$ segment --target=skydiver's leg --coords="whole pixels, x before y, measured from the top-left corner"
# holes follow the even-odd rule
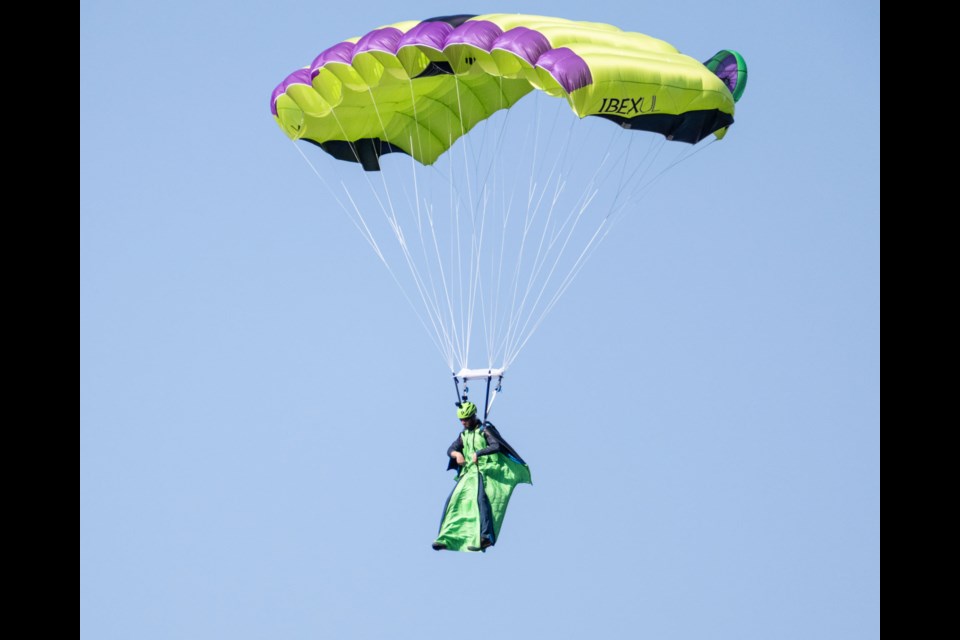
[[[495,524],[495,520],[489,499],[485,490],[485,484],[483,474],[478,474],[478,492],[477,496],[480,528],[480,548],[491,546],[496,543]]]
[[[449,550],[466,550],[469,545],[479,545],[479,516],[477,496],[477,473],[466,473],[461,477],[448,500],[439,532],[434,544]]]

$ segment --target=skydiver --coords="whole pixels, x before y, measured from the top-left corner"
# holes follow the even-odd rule
[[[462,402],[456,414],[463,430],[447,450],[449,459],[448,470],[457,470],[456,484],[445,505],[438,535],[432,546],[433,550],[484,551],[496,543],[511,494],[518,483],[531,483],[529,467],[492,424],[478,419],[476,405],[471,402]]]

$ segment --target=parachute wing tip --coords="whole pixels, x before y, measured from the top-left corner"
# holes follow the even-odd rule
[[[746,62],[739,52],[725,49],[720,51],[703,64],[724,82],[730,91],[735,102],[739,100],[746,87],[748,74]]]

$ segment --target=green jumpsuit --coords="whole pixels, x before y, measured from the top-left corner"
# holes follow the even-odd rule
[[[515,487],[521,483],[531,484],[531,477],[529,468],[510,446],[504,442],[492,424],[482,427],[464,430],[460,435],[465,464],[459,468],[456,485],[447,501],[436,542],[450,550],[465,551],[479,551],[497,541],[510,498]],[[478,457],[477,463],[472,462],[473,454],[487,448],[492,443],[499,443],[499,450]],[[481,544],[483,538],[487,544]]]

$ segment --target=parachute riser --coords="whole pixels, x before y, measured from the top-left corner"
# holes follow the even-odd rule
[[[457,400],[455,404],[459,407],[468,400],[469,390],[467,382],[472,379],[485,379],[486,383],[484,404],[483,423],[487,422],[492,403],[491,389],[493,377],[497,377],[497,385],[492,390],[493,394],[501,392],[502,388],[503,373],[504,369],[473,370],[467,369],[463,369],[458,373],[454,373],[453,378],[455,386]],[[460,385],[461,379],[464,384],[462,393],[461,394]]]
[[[453,380],[455,384],[456,394],[456,400],[455,405],[459,408],[463,402],[467,399],[466,395],[461,396],[459,385],[459,379],[455,372],[453,375]]]
[[[486,424],[489,412],[490,398],[490,386],[492,377],[488,376],[486,380],[485,402],[484,405],[484,414],[483,423]]]

